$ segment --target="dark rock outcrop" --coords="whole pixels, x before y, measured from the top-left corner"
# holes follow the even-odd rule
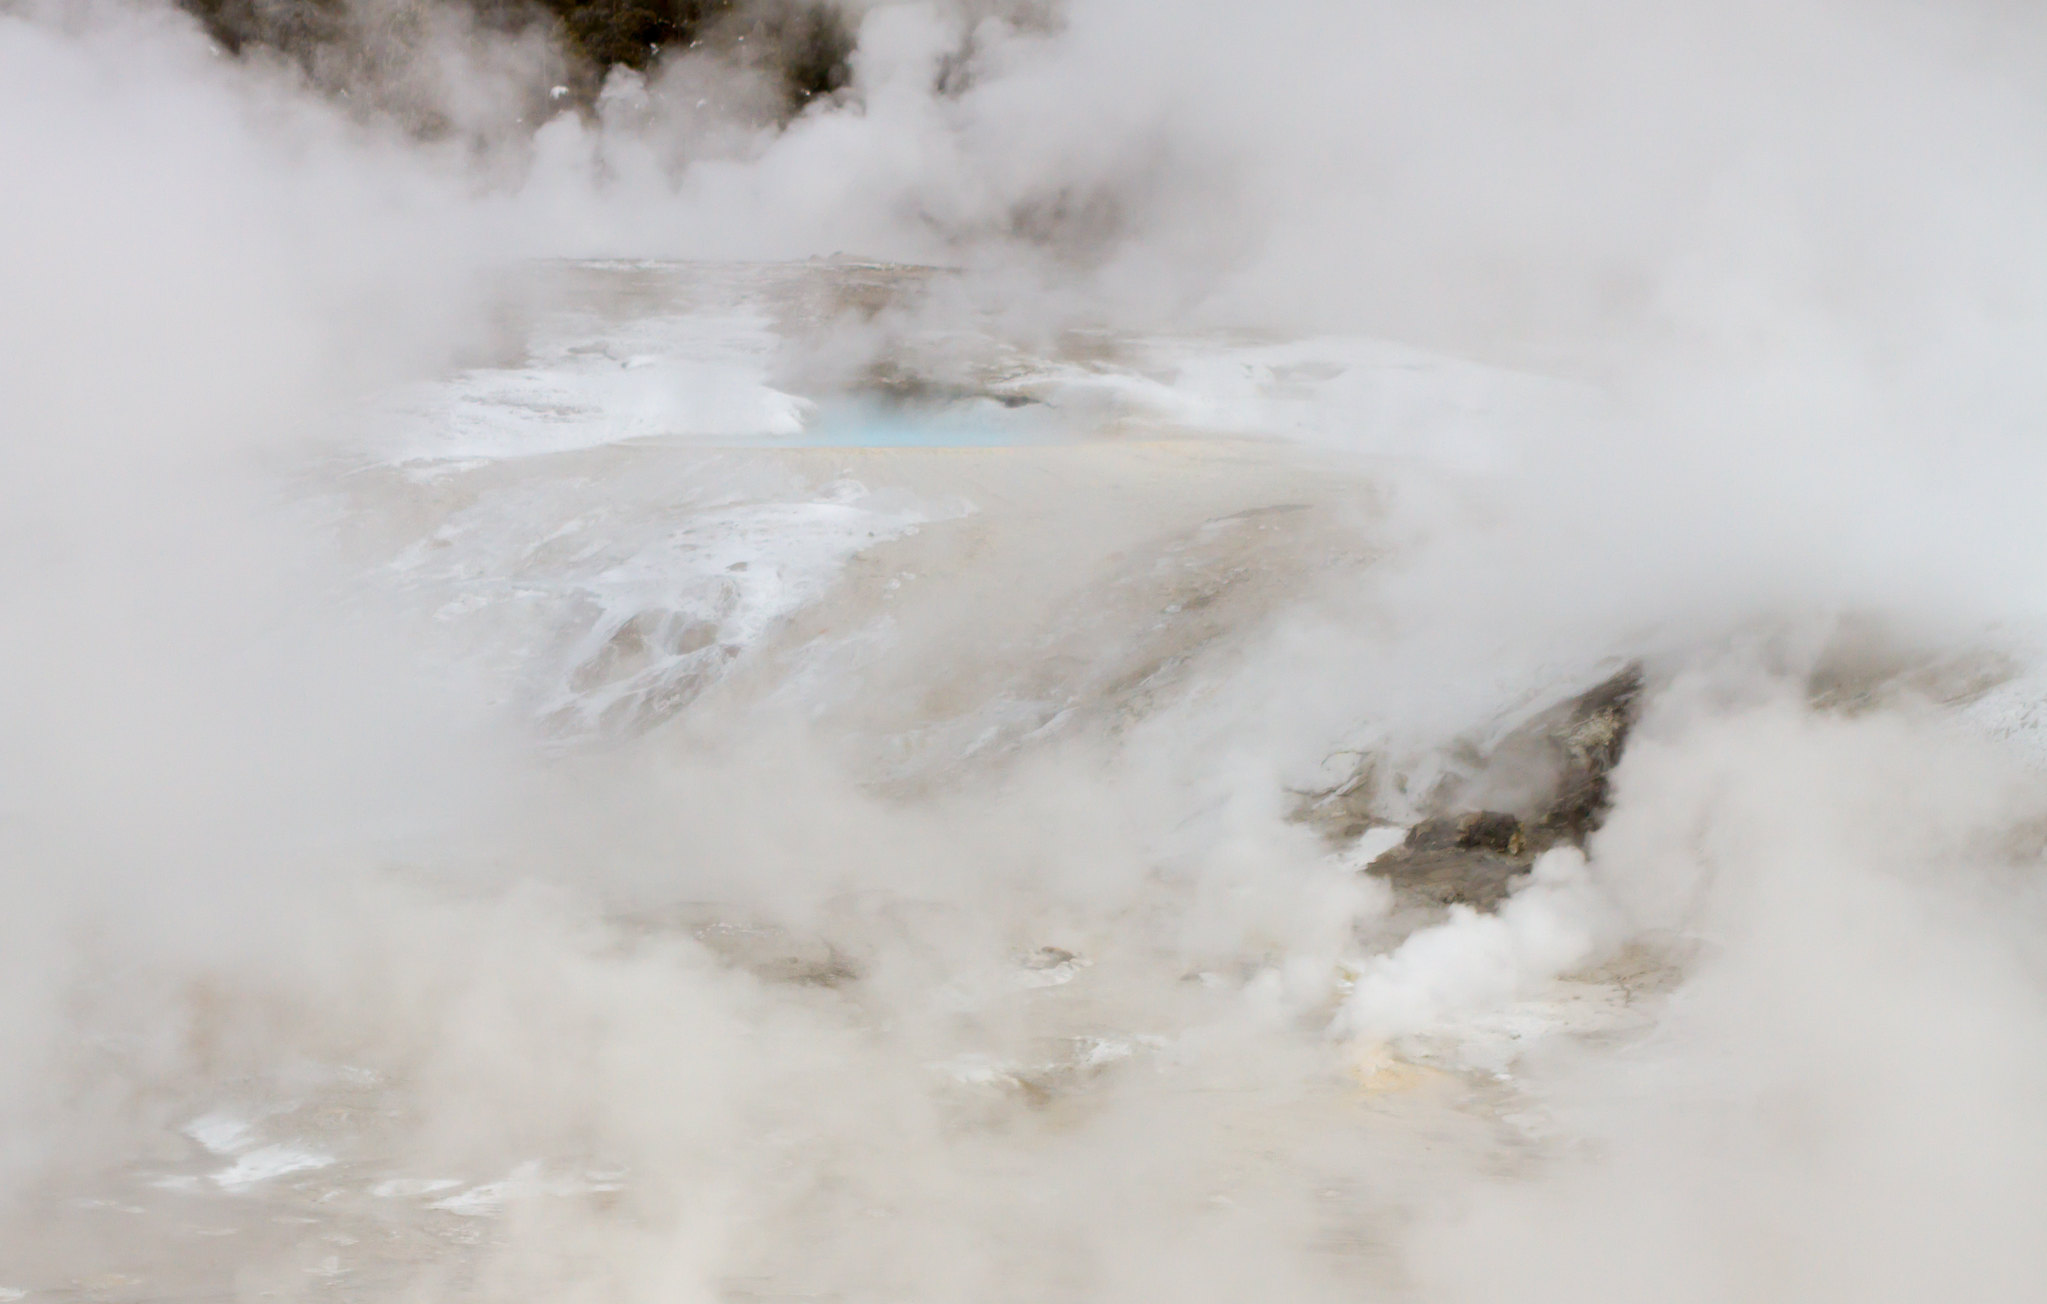
[[[536,0],[558,19],[572,51],[598,70],[619,66],[645,71],[670,47],[686,48],[714,18],[733,7],[730,0]]]
[[[1603,822],[1611,803],[1610,774],[1620,758],[1637,716],[1644,683],[1641,666],[1632,664],[1595,687],[1543,713],[1511,732],[1435,799],[1438,809],[1412,828],[1405,842],[1375,859],[1365,871],[1387,880],[1417,902],[1438,905],[1463,904],[1486,910],[1498,905],[1541,853],[1559,845],[1580,846]],[[1364,759],[1352,780],[1323,798],[1348,832],[1367,820],[1371,758]],[[1500,793],[1512,798],[1495,806],[1486,798]],[[1480,809],[1459,806],[1475,798]]]
[[[1523,734],[1532,735],[1536,746],[1547,750],[1556,775],[1542,808],[1531,825],[1528,843],[1536,854],[1558,844],[1580,845],[1602,824],[1611,804],[1609,775],[1618,762],[1638,713],[1644,678],[1639,664],[1630,667],[1528,726]]]
[[[1481,811],[1429,818],[1411,830],[1405,847],[1418,852],[1455,849],[1491,852],[1515,858],[1525,855],[1526,841],[1520,819],[1513,814],[1494,811]]]
[[[447,126],[415,98],[395,93],[409,80],[392,65],[427,57],[432,33],[465,29],[473,40],[547,29],[565,64],[560,70],[571,104],[589,105],[610,69],[622,67],[647,73],[673,52],[697,50],[761,71],[779,85],[787,116],[848,84],[855,36],[845,12],[827,0],[179,0],[226,52],[236,55],[266,51],[295,63],[321,90],[349,96],[352,103],[392,113],[428,135]],[[530,88],[539,105],[550,89],[543,85]]]
[[[1437,905],[1466,904],[1485,910],[1496,906],[1508,893],[1514,880],[1527,871],[1532,862],[1520,818],[1508,812],[1485,811],[1433,817],[1412,828],[1406,842],[1377,858],[1368,870],[1422,901]]]

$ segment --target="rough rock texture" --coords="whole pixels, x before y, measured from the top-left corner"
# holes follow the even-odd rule
[[[713,19],[732,8],[731,0],[537,0],[547,10],[558,18],[573,50],[599,69],[620,65],[642,71],[652,66],[664,49],[673,46],[687,47]]]
[[[1514,880],[1532,864],[1520,818],[1506,812],[1482,811],[1430,818],[1412,829],[1406,842],[1373,861],[1368,871],[1387,880],[1420,900],[1437,905],[1466,904],[1486,910],[1497,905],[1508,893]]]
[[[1511,732],[1436,798],[1441,808],[1413,827],[1404,843],[1374,860],[1365,871],[1388,880],[1416,901],[1439,905],[1464,904],[1483,909],[1495,908],[1541,853],[1559,845],[1581,845],[1603,822],[1610,805],[1609,775],[1620,758],[1638,712],[1644,682],[1640,665],[1630,665],[1601,684],[1539,715]],[[1369,821],[1372,758],[1364,758],[1350,781],[1320,798],[1328,812],[1324,820],[1341,820],[1348,837]],[[1511,798],[1495,807],[1488,798],[1503,794]]]
[[[1550,753],[1557,774],[1543,807],[1531,823],[1528,844],[1535,854],[1559,844],[1581,845],[1601,824],[1611,804],[1609,775],[1619,760],[1638,713],[1643,681],[1640,665],[1633,665],[1528,727],[1524,734]]]
[[[812,99],[842,89],[848,82],[855,35],[842,9],[826,0],[178,0],[230,55],[269,51],[296,63],[317,86],[405,117],[427,133],[447,127],[434,114],[391,92],[409,80],[405,69],[394,66],[419,59],[434,40],[455,32],[471,44],[497,36],[545,33],[564,65],[548,74],[561,76],[573,103],[590,103],[608,71],[619,66],[645,72],[676,51],[700,50],[734,63],[759,69],[780,85],[787,112],[792,115]],[[547,96],[548,86],[529,87],[538,96]]]

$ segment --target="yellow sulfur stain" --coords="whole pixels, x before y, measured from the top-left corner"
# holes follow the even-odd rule
[[[1362,1042],[1350,1047],[1345,1056],[1346,1071],[1355,1083],[1367,1093],[1373,1095],[1413,1091],[1442,1082],[1446,1076],[1441,1071],[1412,1063],[1396,1056],[1384,1043]]]

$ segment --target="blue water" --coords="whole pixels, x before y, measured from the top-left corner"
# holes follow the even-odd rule
[[[872,403],[849,403],[823,406],[802,433],[747,442],[769,447],[974,448],[1062,443],[1072,439],[1040,404],[1011,408],[990,400],[926,406]]]

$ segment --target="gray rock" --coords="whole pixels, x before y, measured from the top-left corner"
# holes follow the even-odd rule
[[[1540,853],[1560,845],[1580,846],[1603,822],[1611,803],[1609,775],[1620,759],[1637,716],[1644,682],[1641,667],[1633,663],[1599,685],[1539,715],[1504,738],[1445,800],[1447,806],[1468,794],[1509,793],[1516,797],[1502,809],[1446,809],[1432,814],[1413,827],[1405,843],[1375,859],[1365,871],[1387,880],[1417,902],[1440,905],[1465,904],[1481,909],[1496,908]],[[1355,779],[1336,790],[1334,806],[1353,824],[1360,822],[1356,796],[1364,785]]]
[[[1526,850],[1526,839],[1520,818],[1509,812],[1479,811],[1432,817],[1414,826],[1401,850],[1422,851],[1461,850],[1487,851],[1514,858],[1522,857]]]
[[[1402,846],[1378,858],[1366,871],[1387,881],[1417,903],[1445,906],[1462,903],[1484,911],[1494,909],[1509,895],[1515,882],[1529,870],[1533,859],[1481,849],[1451,848],[1432,850],[1411,850]]]
[[[1522,733],[1533,736],[1534,745],[1549,752],[1554,774],[1541,808],[1530,823],[1529,847],[1537,853],[1559,844],[1581,845],[1602,824],[1611,804],[1609,775],[1618,762],[1638,715],[1644,680],[1640,664],[1632,664],[1615,676],[1530,724]]]

